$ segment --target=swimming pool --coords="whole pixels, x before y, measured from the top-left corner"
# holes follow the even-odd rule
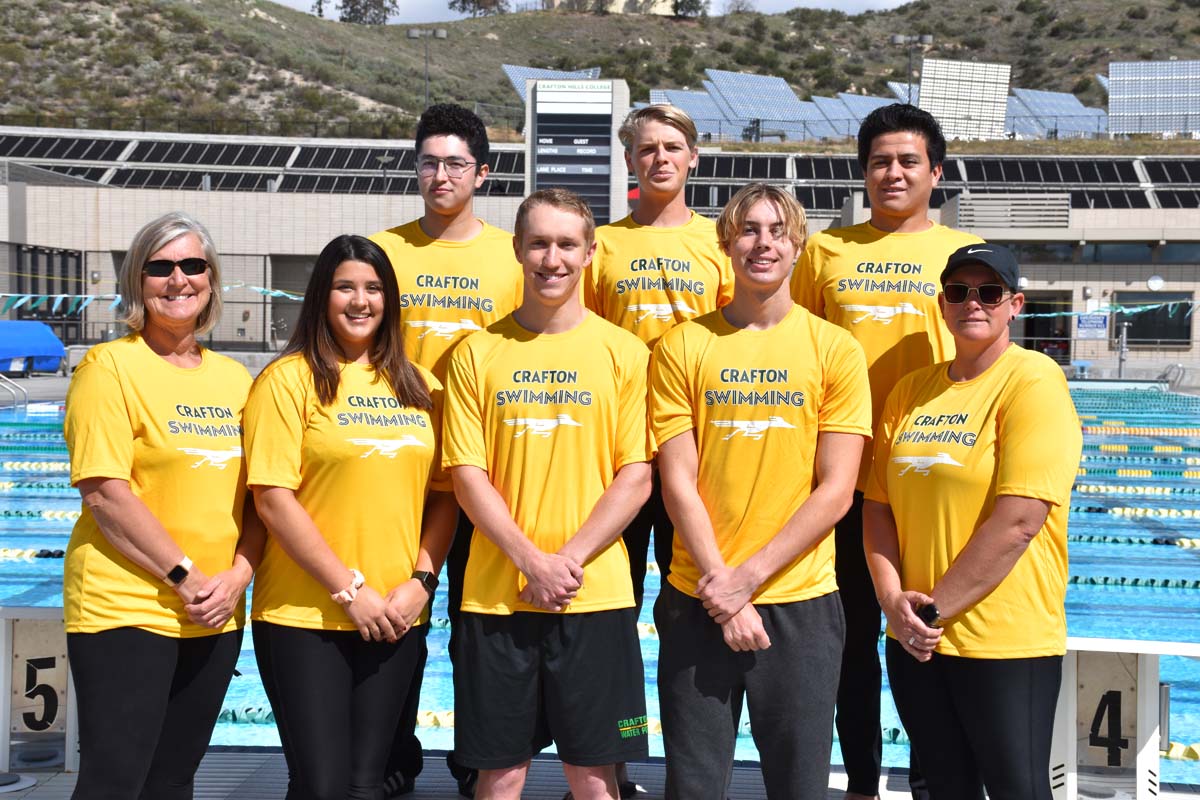
[[[1085,429],[1083,459],[1070,507],[1070,583],[1067,595],[1068,630],[1074,636],[1153,639],[1200,642],[1200,549],[1178,546],[1200,538],[1200,398],[1165,393],[1143,394],[1090,390],[1072,392]],[[56,405],[36,406],[20,417],[0,409],[0,606],[61,606],[61,560],[53,552],[65,549],[79,506],[78,494],[68,486],[67,457],[61,434],[61,416]],[[251,639],[247,638],[212,743],[226,745],[277,745],[279,740],[260,684]],[[420,738],[427,749],[449,749],[452,745],[453,696],[448,657],[445,592],[436,598],[428,641],[430,653],[422,694]],[[1200,744],[1200,661],[1166,656],[1161,661],[1162,680],[1171,684],[1171,741]],[[658,647],[652,624],[652,602],[660,587],[657,573],[647,575],[647,604],[640,617],[647,684],[648,717],[659,720],[656,676]],[[885,673],[883,725],[885,732],[884,763],[890,766],[908,766],[907,744],[888,690]],[[1162,780],[1200,784],[1200,763],[1163,759]],[[757,759],[745,719],[737,753],[738,759]],[[650,736],[652,755],[662,755],[662,736]],[[28,550],[50,557],[28,557]],[[841,758],[835,745],[834,762]]]

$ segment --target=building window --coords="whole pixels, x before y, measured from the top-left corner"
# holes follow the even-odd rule
[[[1085,263],[1129,263],[1146,264],[1151,263],[1151,244],[1131,243],[1105,244],[1087,244],[1082,247],[1081,261]]]
[[[1200,264],[1200,242],[1176,242],[1163,245],[1158,248],[1158,262],[1174,264]]]
[[[1006,246],[1012,249],[1019,263],[1025,264],[1036,263],[1040,264],[1053,263],[1072,263],[1074,256],[1074,245],[1069,243],[1011,243]]]
[[[1190,313],[1193,295],[1189,292],[1136,292],[1121,291],[1113,293],[1114,302],[1124,308],[1135,308],[1141,306],[1152,306],[1152,308],[1134,313],[1115,312],[1111,333],[1114,341],[1119,340],[1122,323],[1129,322],[1128,342],[1131,347],[1190,347],[1192,317]]]

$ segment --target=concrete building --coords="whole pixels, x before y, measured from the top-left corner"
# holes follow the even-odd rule
[[[67,343],[99,341],[119,333],[112,309],[117,268],[136,229],[153,217],[176,208],[194,214],[209,227],[222,254],[227,311],[211,339],[214,347],[272,351],[289,335],[312,260],[328,240],[344,232],[368,234],[416,217],[423,207],[415,188],[412,141],[302,139],[13,128],[0,128],[0,243],[0,317],[47,320]],[[1155,377],[1162,374],[1200,384],[1200,332],[1192,312],[1200,284],[1200,157],[951,156],[934,197],[934,219],[1016,247],[1026,276],[1027,313],[1013,325],[1015,339],[1097,376]],[[853,155],[726,153],[706,148],[688,188],[689,205],[714,217],[735,190],[751,179],[788,185],[809,211],[811,230],[866,220],[860,171]],[[523,145],[494,145],[491,174],[477,198],[477,213],[491,223],[509,230],[524,191],[525,153]]]

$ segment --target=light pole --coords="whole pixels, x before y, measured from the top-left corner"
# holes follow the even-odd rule
[[[425,108],[429,108],[429,38],[432,37],[440,39],[446,39],[448,34],[446,29],[440,28],[433,29],[411,28],[407,30],[407,37],[410,39],[425,39],[425,68],[424,72],[425,86]]]
[[[375,158],[379,164],[382,172],[383,186],[383,193],[387,193],[387,166],[394,160],[394,156],[383,154],[380,155],[376,155]]]
[[[913,51],[918,44],[923,47],[932,45],[934,40],[933,36],[929,34],[913,35],[893,34],[890,38],[891,45],[906,46],[908,51],[907,93],[908,97],[907,101],[911,106],[912,100]]]

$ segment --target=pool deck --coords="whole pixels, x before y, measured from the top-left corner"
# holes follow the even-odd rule
[[[240,749],[215,748],[206,755],[198,772],[195,790],[195,800],[285,800],[286,770],[282,754],[276,748]],[[535,759],[523,796],[524,800],[561,800],[567,789],[558,761],[552,757]],[[427,752],[426,770],[418,779],[415,791],[406,797],[416,800],[452,800],[459,797],[454,782],[442,764],[442,753]],[[58,772],[28,772],[40,782],[37,786],[7,794],[0,788],[0,797],[27,800],[68,800],[75,785],[75,775]],[[757,765],[736,766],[727,800],[763,800],[765,793]],[[662,798],[664,771],[661,761],[628,765],[631,777],[647,789],[646,800]],[[906,769],[887,770],[880,795],[881,800],[908,800]],[[1167,800],[1200,797],[1200,786],[1164,784],[1158,797]],[[840,767],[835,767],[829,782],[828,800],[842,800],[846,777]]]

